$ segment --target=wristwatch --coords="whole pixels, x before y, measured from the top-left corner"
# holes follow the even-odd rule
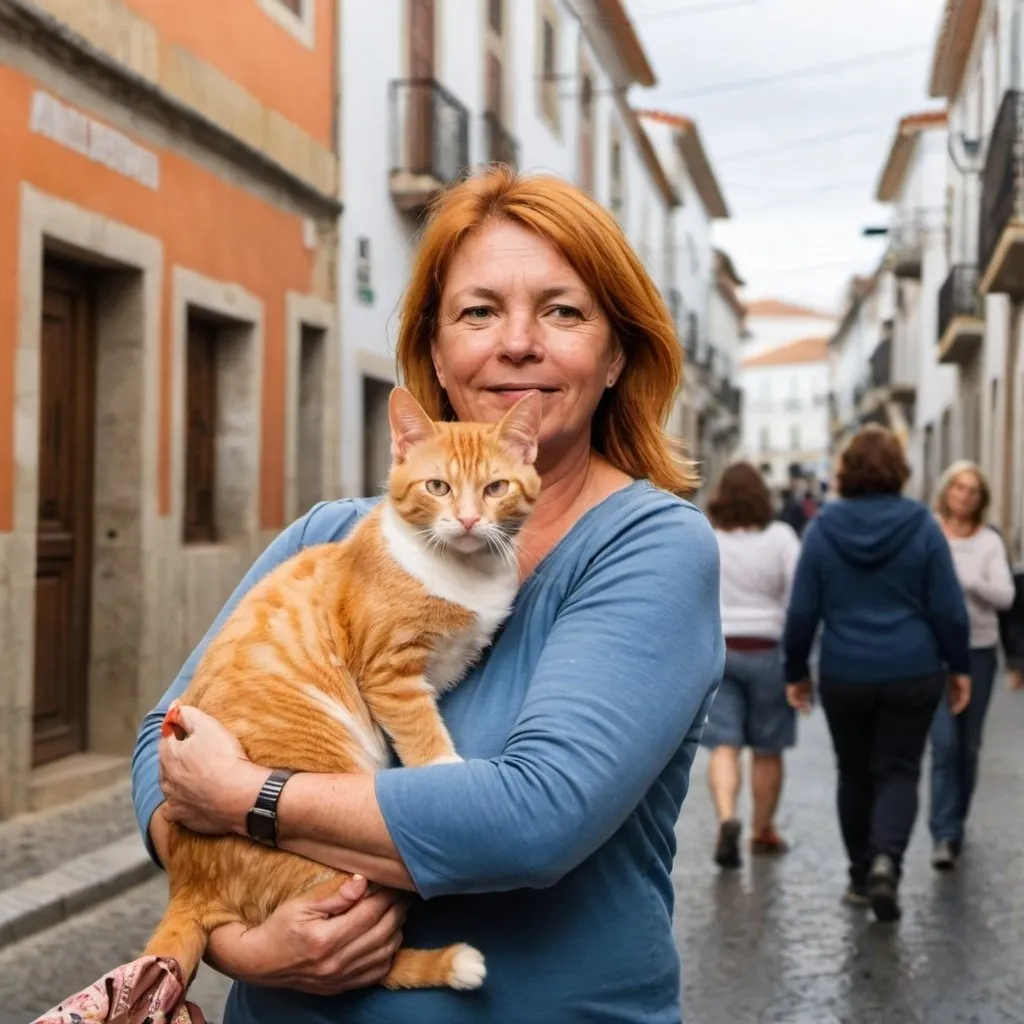
[[[289,769],[274,769],[265,781],[257,797],[254,805],[249,811],[246,818],[246,833],[254,840],[276,847],[278,830],[277,805],[285,783],[296,771]]]

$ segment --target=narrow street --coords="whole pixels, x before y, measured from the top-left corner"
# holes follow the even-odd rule
[[[1020,812],[1024,770],[1019,743],[1024,731],[1024,697],[1000,690],[994,699],[969,852],[957,874],[939,877],[928,866],[929,843],[921,818],[912,844],[904,894],[904,919],[895,929],[876,924],[867,913],[840,904],[845,870],[833,810],[831,751],[820,712],[804,723],[800,746],[792,758],[781,826],[794,848],[782,861],[749,863],[737,874],[721,875],[709,860],[714,821],[705,788],[703,756],[695,767],[691,796],[679,827],[677,932],[684,963],[684,1003],[686,1024],[1004,1024],[1024,1021],[1024,819]],[[0,952],[0,1024],[21,1024],[139,950],[159,916],[165,892],[162,876],[62,926]],[[212,1022],[218,1020],[228,984],[205,967],[192,994]]]

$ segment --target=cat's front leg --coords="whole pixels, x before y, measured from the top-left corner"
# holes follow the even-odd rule
[[[393,677],[380,676],[364,681],[364,698],[375,720],[390,738],[403,765],[410,767],[461,762],[438,709],[436,693],[423,673]]]

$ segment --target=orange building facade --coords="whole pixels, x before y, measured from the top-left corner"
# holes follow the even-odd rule
[[[337,81],[338,26],[332,0],[35,0],[0,1],[0,468],[0,817],[66,799],[124,774],[139,719],[162,692],[259,549],[290,519],[336,489],[338,350],[335,292],[338,214]]]

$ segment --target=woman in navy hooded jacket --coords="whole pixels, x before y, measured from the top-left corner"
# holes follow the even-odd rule
[[[804,536],[783,637],[790,703],[806,712],[810,705],[808,658],[819,624],[823,625],[820,655],[820,695],[839,764],[838,807],[841,828],[850,863],[850,884],[845,897],[850,904],[871,906],[879,920],[895,920],[900,915],[897,893],[903,857],[917,815],[920,768],[929,728],[940,699],[949,699],[954,715],[962,712],[970,698],[969,618],[947,543],[933,517],[923,505],[900,495],[910,473],[899,441],[889,430],[873,425],[860,429],[843,453],[837,476],[839,500],[825,505]]]

